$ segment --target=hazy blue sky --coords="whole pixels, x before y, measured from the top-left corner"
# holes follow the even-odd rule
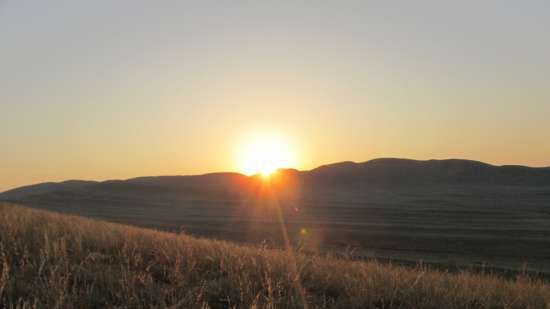
[[[364,161],[375,157],[446,158],[469,158],[499,164],[550,166],[550,1],[283,1],[0,1],[0,189],[46,180],[123,178],[141,175],[184,174],[235,169],[234,152],[250,134],[276,134],[286,137],[296,153],[299,168],[311,168],[324,163],[347,160]]]

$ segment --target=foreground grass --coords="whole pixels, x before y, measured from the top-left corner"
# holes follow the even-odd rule
[[[198,239],[187,236],[154,231],[29,209],[11,205],[0,205],[0,308],[305,308],[493,308],[521,308],[544,309],[550,308],[550,285],[522,277],[512,281],[485,275],[466,273],[450,274],[420,268],[414,269],[369,262],[353,262],[323,257],[307,257],[286,252],[235,245],[227,242]]]

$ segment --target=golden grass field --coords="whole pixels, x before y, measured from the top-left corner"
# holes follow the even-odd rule
[[[550,284],[523,276],[510,280],[491,275],[464,272],[452,273],[430,270],[425,267],[409,268],[370,261],[366,262],[350,261],[330,257],[308,256],[295,252],[261,248],[144,229],[41,211],[13,205],[0,204],[0,308],[425,308],[442,309],[465,308],[519,308],[550,309]]]

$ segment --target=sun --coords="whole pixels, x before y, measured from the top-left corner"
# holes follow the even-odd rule
[[[284,168],[292,168],[296,166],[296,162],[294,154],[286,141],[280,137],[272,136],[261,136],[251,140],[240,149],[239,158],[239,169],[243,174],[252,175],[260,174],[263,178],[268,178],[279,169]]]

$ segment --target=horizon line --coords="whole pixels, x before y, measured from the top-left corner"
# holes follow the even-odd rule
[[[396,160],[421,162],[440,161],[466,161],[476,163],[480,163],[488,166],[497,167],[519,167],[537,169],[550,169],[550,166],[534,166],[518,164],[495,164],[477,160],[458,158],[436,159],[415,159],[399,157],[379,157],[363,161],[359,161],[347,160],[330,163],[322,164],[310,169],[301,169],[290,167],[286,167],[278,168],[277,171],[286,170],[293,170],[299,172],[310,172],[320,168],[346,163],[359,165],[378,160]],[[171,174],[149,175],[124,178],[92,179],[80,179],[74,178],[57,181],[45,181],[27,184],[8,188],[0,192],[0,194],[16,189],[42,184],[57,184],[74,181],[83,181],[99,183],[119,181],[127,181],[142,178],[167,177],[196,177],[219,174],[233,174],[248,177],[258,177],[258,173],[249,175],[236,171],[215,171],[210,172],[191,174]]]

